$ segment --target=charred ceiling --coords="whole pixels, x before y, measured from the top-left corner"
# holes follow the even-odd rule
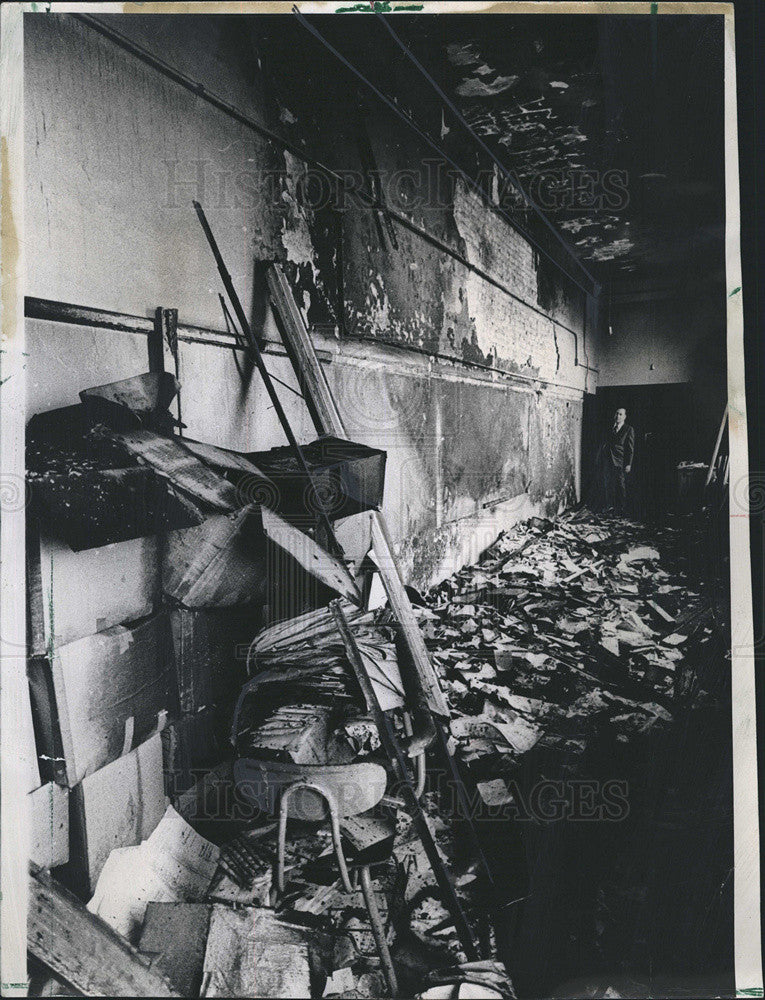
[[[564,238],[576,259],[600,281],[649,285],[667,281],[667,269],[673,269],[672,283],[680,286],[722,278],[724,207],[722,17],[710,16],[546,16],[397,15],[385,24],[380,17],[350,14],[309,20],[322,37],[312,36],[296,17],[258,18],[256,47],[281,82],[286,65],[292,65],[294,85],[289,95],[274,89],[277,114],[286,129],[305,127],[308,120],[321,129],[323,101],[337,99],[339,78],[347,102],[349,131],[361,103],[369,114],[383,109],[380,93],[439,148],[447,160],[470,174],[508,215],[565,266],[566,253],[555,236]],[[300,77],[294,79],[295,53],[300,52]]]

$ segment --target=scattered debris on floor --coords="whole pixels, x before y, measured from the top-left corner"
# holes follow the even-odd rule
[[[672,559],[677,542],[672,529],[651,532],[625,521],[606,522],[580,512],[552,521],[534,519],[501,536],[480,559],[434,589],[416,612],[452,705],[451,741],[459,759],[476,778],[476,788],[485,806],[502,808],[513,801],[505,778],[531,748],[547,745],[583,755],[591,726],[606,726],[625,744],[667,724],[681,700],[704,695],[692,681],[677,682],[699,659],[688,650],[708,641],[715,624],[713,606],[702,592],[693,592]],[[247,955],[263,963],[252,921],[266,921],[263,941],[286,920],[292,932],[280,931],[279,962],[272,955],[257,988],[266,996],[310,995],[295,990],[318,989],[324,997],[378,996],[387,990],[354,859],[368,860],[372,889],[400,991],[425,996],[513,996],[504,967],[494,959],[468,961],[440,895],[423,844],[400,802],[364,781],[367,791],[340,820],[343,852],[354,876],[344,887],[329,826],[305,804],[305,820],[290,819],[284,846],[282,893],[273,875],[279,846],[273,795],[247,824],[226,819],[216,846],[200,837],[172,809],[142,846],[112,852],[89,906],[130,939],[148,940],[144,914],[155,905],[208,906],[216,936],[201,950],[194,980],[205,995],[248,995]],[[326,782],[359,762],[380,760],[380,733],[366,709],[328,608],[261,630],[249,648],[249,680],[234,718],[237,755],[257,755],[266,781],[296,780],[289,769],[302,768],[303,780]],[[405,692],[387,611],[364,612],[345,604],[345,611],[381,702],[390,710],[402,708]],[[421,801],[429,828],[472,924],[481,899],[475,865],[459,868],[454,832],[434,792],[426,790]],[[243,962],[222,968],[220,934]],[[164,862],[153,848],[158,839],[165,845]],[[236,793],[237,782],[229,775],[227,789]],[[172,979],[174,966],[168,958],[164,967]],[[173,821],[173,837],[160,834]]]
[[[587,725],[607,722],[620,742],[669,723],[679,702],[697,692],[696,670],[715,627],[714,609],[707,596],[690,589],[686,576],[671,563],[678,539],[675,528],[650,530],[623,520],[602,520],[585,512],[564,515],[555,522],[536,518],[501,536],[483,555],[478,564],[462,570],[431,591],[428,608],[416,609],[429,647],[438,667],[452,707],[451,732],[461,759],[472,763],[492,755],[511,765],[537,744],[564,745],[573,752],[584,752]],[[478,786],[484,799],[495,802],[503,795],[494,779]],[[667,561],[653,544],[665,550]]]

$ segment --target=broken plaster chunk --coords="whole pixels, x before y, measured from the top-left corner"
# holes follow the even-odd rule
[[[512,804],[514,800],[506,785],[505,781],[501,777],[487,781],[477,783],[477,789],[483,801],[487,806],[494,807]]]
[[[351,968],[347,967],[341,969],[335,970],[327,980],[323,994],[324,998],[340,996],[355,990],[356,984],[356,978]]]
[[[673,633],[662,640],[663,643],[672,646],[677,646],[687,641],[687,636],[677,633]]]

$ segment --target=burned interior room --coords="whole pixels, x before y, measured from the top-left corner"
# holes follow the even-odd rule
[[[706,997],[735,995],[730,476],[727,339],[725,105],[725,20],[722,14],[644,14],[432,12],[429,5],[347,3],[332,13],[177,13],[41,12],[24,14],[25,379],[27,702],[18,757],[30,813],[28,995],[236,997]]]

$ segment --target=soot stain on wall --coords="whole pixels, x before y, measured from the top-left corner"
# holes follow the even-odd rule
[[[29,57],[30,175],[51,177],[45,199],[29,188],[29,214],[51,253],[32,260],[32,294],[139,314],[159,301],[180,305],[186,322],[222,326],[212,268],[187,201],[190,190],[201,196],[246,307],[265,309],[265,297],[252,283],[253,271],[268,259],[282,263],[308,328],[339,338],[334,384],[352,436],[388,449],[390,471],[385,505],[401,545],[420,540],[416,574],[423,581],[451,545],[472,530],[468,518],[487,502],[527,491],[546,500],[570,494],[574,465],[575,407],[560,413],[552,390],[538,405],[547,416],[532,420],[529,385],[476,381],[467,361],[529,378],[556,375],[551,324],[424,239],[393,220],[397,247],[382,240],[374,215],[360,203],[314,205],[305,195],[306,162],[163,80],[74,20],[38,19]],[[392,207],[464,258],[487,270],[532,306],[538,302],[538,280],[530,247],[491,207],[440,170],[429,171],[426,204]],[[263,99],[261,82],[241,85],[250,94],[248,112],[334,168],[359,168],[359,149],[346,121],[347,88],[329,75],[300,101],[294,92],[306,84],[288,77],[290,64],[267,80],[272,102]],[[406,127],[378,108],[368,123],[370,143],[380,171],[425,164],[427,153]],[[430,375],[404,377],[397,373],[410,365],[406,351],[375,347],[380,370],[360,388],[346,333],[454,359],[434,366]],[[262,435],[274,422],[257,388],[227,408],[215,431],[220,444],[240,445],[244,427]],[[91,204],[94,185],[106,200],[108,224],[85,235],[72,226],[72,215],[54,205]],[[188,350],[188,394],[202,393],[210,363]],[[554,434],[564,441],[568,459],[552,461],[550,448],[533,435]],[[309,428],[301,401],[284,397],[295,425]],[[580,392],[578,372],[569,367],[557,374],[560,382]],[[115,280],[129,257],[138,269],[129,285]],[[203,194],[196,189],[196,165],[205,160],[208,180]],[[140,233],[140,247],[115,238],[122,230]],[[109,130],[97,127],[105,103],[109,110]],[[92,58],[67,61],[66,53],[85,50]],[[174,157],[174,188],[168,178],[167,155]],[[50,74],[60,80],[55,93],[44,87]],[[272,120],[283,108],[291,110],[288,123]],[[203,80],[214,91],[215,78],[210,68]],[[340,389],[346,381],[355,386],[350,399]],[[565,308],[558,295],[549,308]],[[64,104],[76,114],[57,114]],[[435,415],[443,437],[436,439]]]

